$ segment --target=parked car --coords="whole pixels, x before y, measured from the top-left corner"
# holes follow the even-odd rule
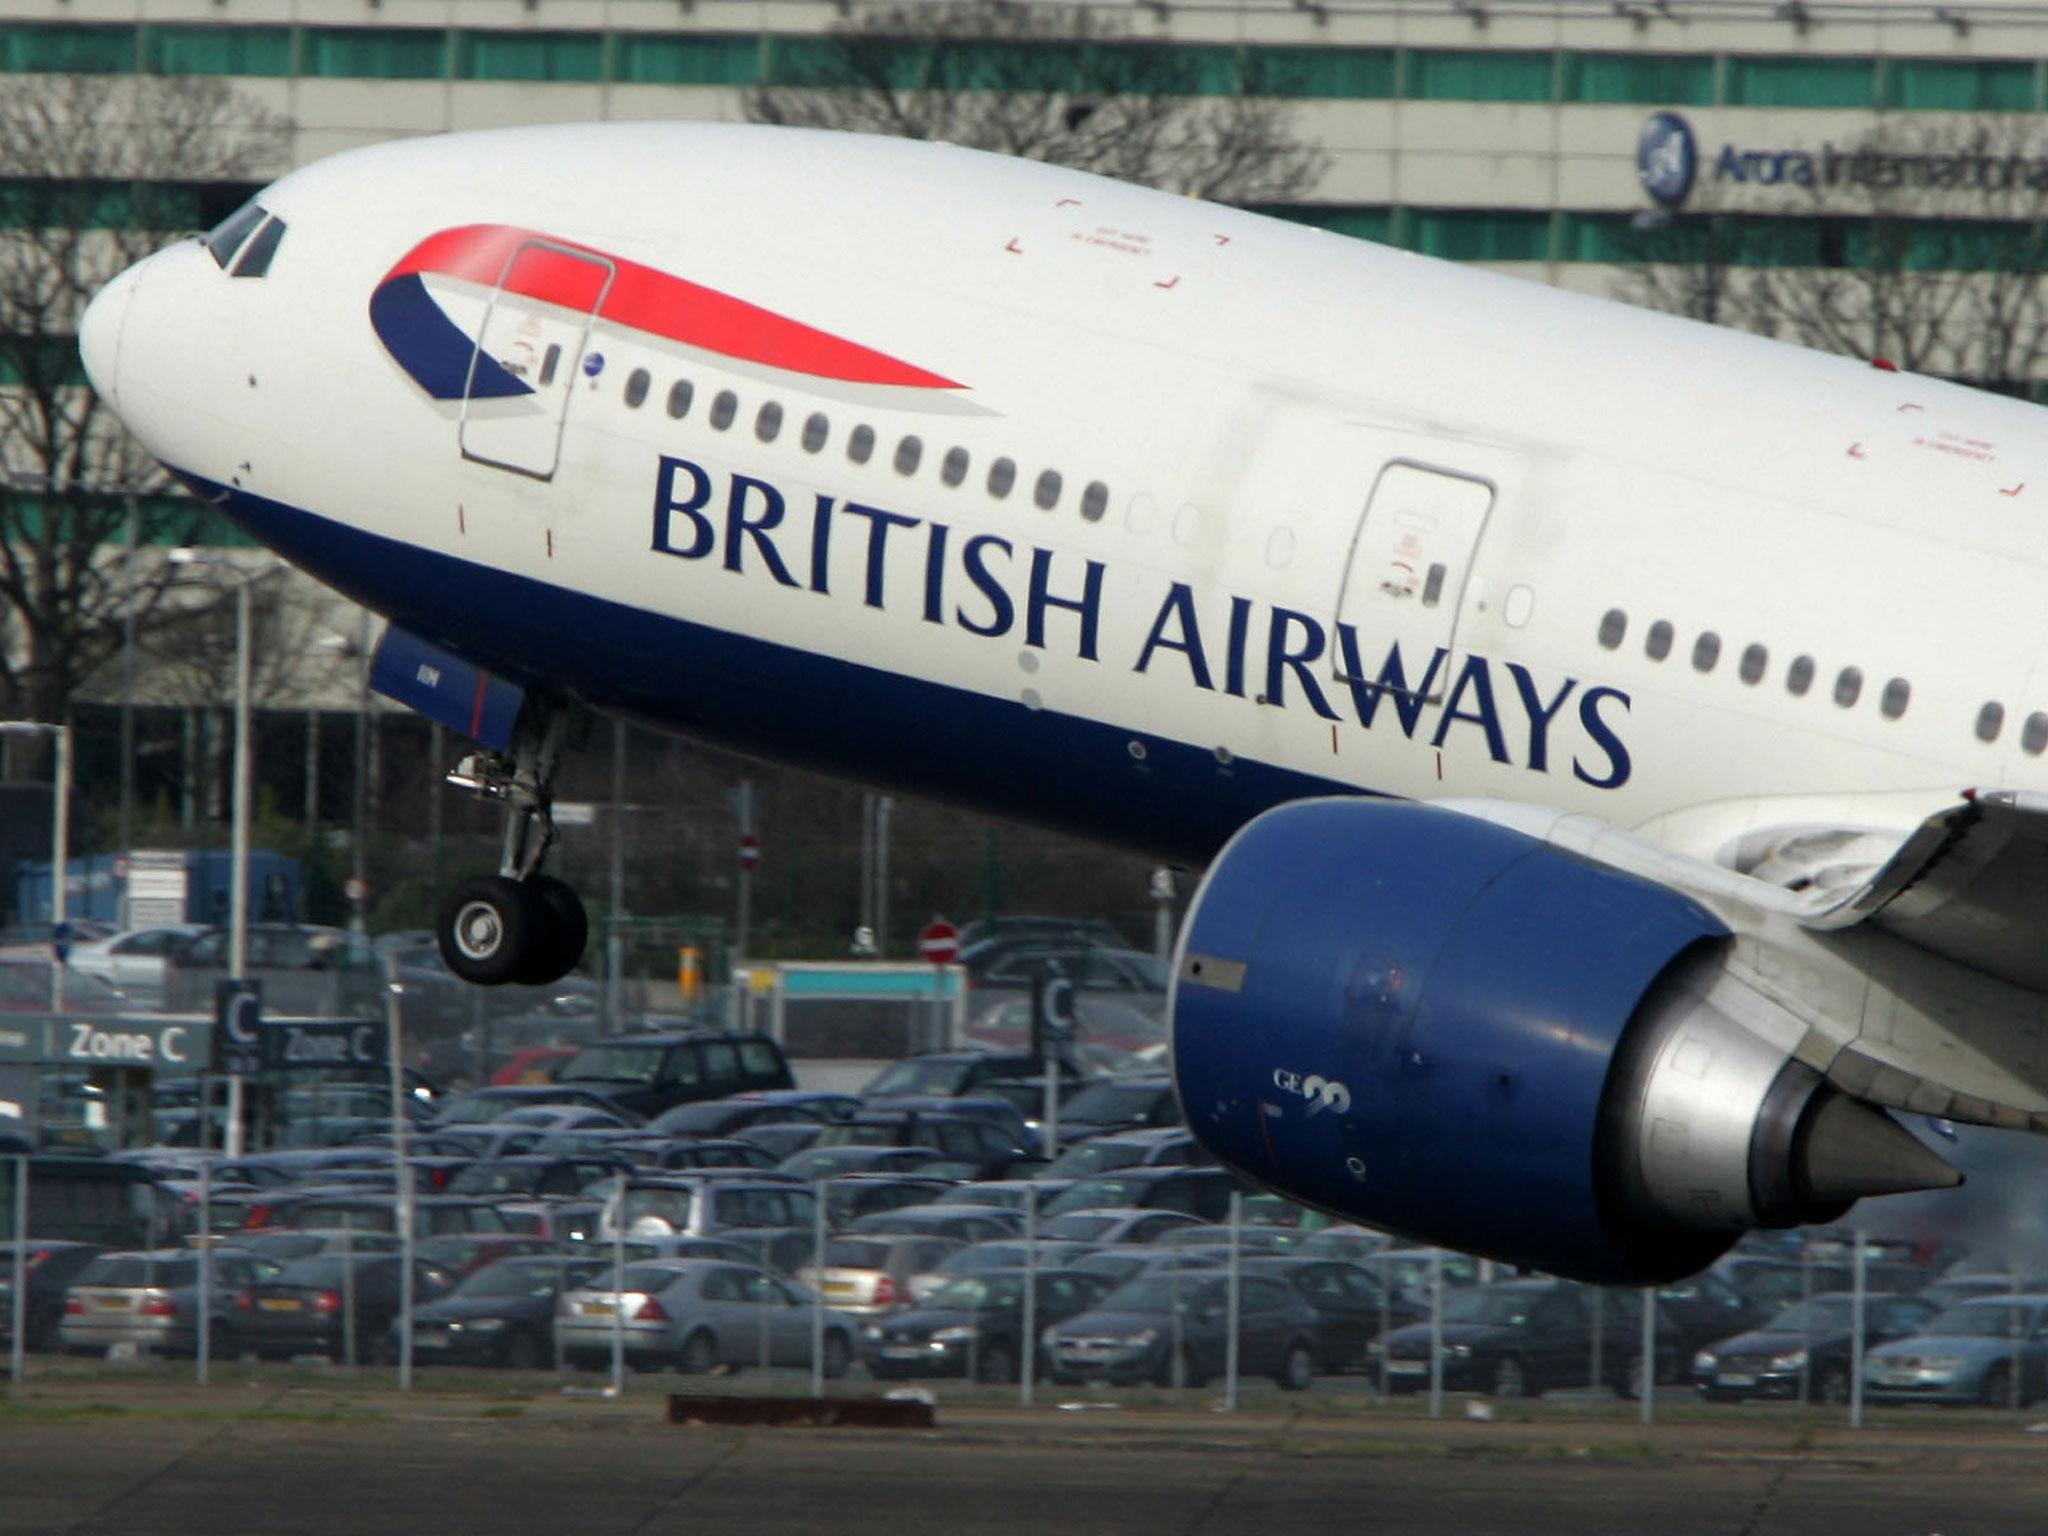
[[[1644,1375],[1640,1359],[1641,1317],[1639,1293],[1625,1288],[1602,1289],[1596,1329],[1593,1287],[1553,1278],[1528,1278],[1467,1287],[1445,1293],[1440,1322],[1443,1385],[1450,1390],[1470,1390],[1501,1398],[1539,1395],[1551,1389],[1592,1386],[1593,1342],[1597,1332],[1601,1342],[1599,1383],[1626,1397],[1636,1393]],[[1431,1328],[1425,1321],[1396,1329],[1379,1341],[1375,1361],[1383,1354],[1390,1391],[1419,1392],[1428,1385],[1431,1365]],[[1659,1329],[1657,1380],[1675,1371],[1676,1346],[1668,1342],[1668,1330]]]
[[[911,1276],[930,1270],[963,1244],[959,1239],[942,1236],[877,1232],[832,1237],[826,1243],[822,1266],[807,1264],[797,1269],[793,1278],[816,1289],[828,1304],[855,1316],[873,1316],[906,1305],[911,1301]]]
[[[471,1163],[450,1177],[445,1187],[450,1195],[508,1198],[583,1195],[624,1173],[631,1174],[637,1165],[623,1158],[593,1156],[565,1158],[534,1154],[521,1155]]]
[[[941,1203],[960,1190],[980,1187],[955,1184],[952,1180],[918,1173],[877,1172],[851,1172],[830,1178],[824,1185],[828,1224],[836,1230],[867,1214],[930,1203]]]
[[[650,1118],[680,1103],[719,1098],[748,1089],[792,1089],[795,1083],[779,1047],[765,1036],[716,1032],[611,1037],[588,1045],[556,1071],[556,1085],[598,1087],[624,1108]]]
[[[915,1306],[870,1323],[863,1331],[864,1357],[870,1374],[878,1379],[953,1377],[999,1383],[1017,1380],[1024,1354],[1024,1302],[1027,1271],[1003,1268],[957,1279]],[[1101,1277],[1065,1269],[1041,1269],[1030,1274],[1034,1298],[1033,1327],[1042,1336],[1047,1329],[1090,1308],[1109,1288]],[[1042,1347],[1033,1370],[1041,1377],[1049,1374],[1049,1361]]]
[[[1054,1326],[1046,1335],[1051,1375],[1062,1383],[1097,1381],[1199,1386],[1223,1371],[1228,1340],[1227,1275],[1206,1270],[1160,1272],[1139,1278],[1102,1297],[1093,1308]],[[1317,1320],[1314,1312],[1285,1282],[1266,1276],[1242,1277],[1239,1310],[1239,1370],[1245,1375],[1268,1375],[1288,1391],[1308,1388],[1315,1373]]]
[[[413,1349],[416,1362],[426,1364],[466,1364],[534,1370],[553,1361],[553,1320],[559,1295],[607,1271],[607,1264],[593,1257],[521,1255],[501,1259],[471,1273],[447,1293],[414,1309]],[[392,1320],[394,1342],[399,1320]]]
[[[168,956],[185,942],[204,931],[203,925],[182,923],[129,929],[109,935],[71,943],[65,964],[73,974],[90,976],[122,993],[136,1008],[157,1010],[165,1004]]]
[[[59,1329],[65,1315],[66,1293],[77,1276],[105,1250],[99,1244],[31,1238],[20,1250],[25,1282],[24,1349],[43,1352],[60,1347]],[[13,1291],[17,1246],[12,1241],[0,1242],[0,1348],[12,1349],[14,1320]]]
[[[1833,1404],[1848,1402],[1854,1297],[1847,1291],[1814,1296],[1782,1311],[1763,1327],[1719,1341],[1696,1353],[1692,1371],[1700,1394],[1708,1399],[1791,1398]],[[1915,1334],[1940,1310],[1925,1297],[1874,1293],[1864,1296],[1864,1347]]]
[[[896,1233],[945,1238],[962,1244],[1018,1235],[1023,1222],[1020,1213],[1005,1208],[952,1205],[924,1205],[871,1214],[852,1220],[845,1230],[850,1233]]]
[[[1058,1129],[1062,1149],[1090,1137],[1116,1132],[1160,1126],[1182,1126],[1183,1118],[1171,1078],[1162,1073],[1148,1072],[1113,1076],[1085,1085],[1059,1106]]]
[[[1202,1219],[1177,1210],[1105,1206],[1071,1211],[1046,1217],[1038,1224],[1037,1233],[1046,1239],[1065,1240],[1096,1246],[1151,1243],[1195,1229],[1215,1234]]]
[[[862,1097],[875,1098],[908,1095],[928,1097],[952,1097],[973,1093],[988,1081],[1032,1076],[1044,1070],[1043,1057],[1033,1052],[962,1050],[922,1054],[905,1058],[882,1069],[862,1088]],[[1082,1075],[1076,1066],[1062,1062],[1062,1078],[1076,1083]]]
[[[1072,1144],[1034,1177],[1045,1179],[1075,1179],[1109,1173],[1127,1167],[1150,1166],[1209,1165],[1215,1161],[1184,1127],[1173,1125],[1102,1134]]]
[[[391,1254],[331,1254],[291,1262],[246,1287],[234,1299],[233,1337],[238,1345],[268,1359],[318,1353],[339,1361],[359,1362],[370,1357],[391,1358],[390,1328],[401,1307],[402,1257]],[[455,1278],[441,1267],[414,1261],[415,1305],[432,1301],[452,1288]],[[347,1352],[353,1330],[354,1355]]]
[[[1143,1275],[1162,1270],[1212,1269],[1219,1267],[1208,1251],[1185,1252],[1168,1245],[1116,1245],[1082,1250],[1063,1262],[1068,1268],[1101,1276],[1113,1289]]]
[[[1181,1211],[1208,1221],[1222,1221],[1228,1214],[1231,1193],[1246,1187],[1232,1173],[1219,1167],[1151,1167],[1125,1169],[1116,1173],[1078,1180],[1044,1207],[1047,1216],[1103,1207],[1142,1207]]]
[[[204,1325],[200,1302],[201,1254],[182,1249],[102,1253],[80,1271],[68,1291],[58,1339],[68,1353],[102,1353],[121,1345],[152,1353],[188,1355],[196,1353],[201,1326],[207,1329],[210,1353],[224,1359],[235,1351],[234,1302],[242,1288],[276,1274],[280,1266],[251,1254],[225,1249],[213,1251]]]
[[[1070,1266],[1086,1249],[1072,1242],[1040,1242],[1029,1246],[1019,1238],[994,1238],[972,1242],[955,1249],[931,1269],[911,1276],[910,1295],[920,1304],[958,1278],[1011,1268],[1022,1268],[1028,1261],[1047,1268]]]
[[[720,1098],[694,1101],[669,1108],[648,1121],[646,1129],[667,1136],[703,1136],[724,1137],[756,1125],[797,1122],[819,1124],[844,1116],[830,1114],[787,1095],[734,1095]],[[857,1107],[858,1101],[844,1101]]]
[[[2048,1295],[1985,1296],[1961,1301],[1929,1318],[1918,1331],[1868,1351],[1864,1366],[1865,1393],[1870,1402],[1972,1404],[1998,1408],[2030,1405],[2048,1396]],[[2019,1390],[2016,1399],[2013,1389],[2016,1372]]]
[[[720,1365],[736,1368],[756,1364],[765,1353],[770,1366],[808,1365],[812,1349],[813,1304],[808,1294],[763,1271],[710,1259],[638,1262],[562,1294],[555,1324],[565,1358],[573,1364],[595,1368],[610,1358],[615,1330],[622,1336],[624,1357],[639,1368],[668,1368],[698,1375]],[[825,1319],[821,1364],[826,1378],[843,1377],[853,1356],[856,1326],[848,1315],[830,1310]]]

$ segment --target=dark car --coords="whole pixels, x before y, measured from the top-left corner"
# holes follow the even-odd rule
[[[1639,1293],[1618,1287],[1603,1290],[1560,1279],[1530,1278],[1462,1288],[1445,1294],[1441,1313],[1442,1381],[1446,1389],[1474,1391],[1505,1398],[1593,1385],[1593,1339],[1600,1337],[1600,1382],[1624,1396],[1633,1395],[1640,1378],[1641,1318]],[[1423,1391],[1430,1378],[1431,1328],[1425,1322],[1394,1330],[1379,1341],[1390,1391]],[[1658,1379],[1665,1379],[1675,1370],[1676,1346],[1659,1342]]]
[[[510,1198],[583,1195],[601,1182],[634,1172],[636,1165],[628,1159],[613,1157],[556,1158],[537,1154],[524,1154],[469,1164],[451,1176],[445,1188],[450,1195]]]
[[[669,1136],[703,1136],[724,1137],[756,1125],[787,1123],[820,1123],[846,1117],[843,1113],[828,1113],[842,1102],[857,1108],[857,1101],[831,1096],[813,1105],[796,1095],[735,1095],[680,1104],[661,1112],[647,1123],[647,1130]]]
[[[1172,1080],[1163,1073],[1118,1074],[1086,1085],[1058,1106],[1058,1130],[1062,1148],[1084,1139],[1114,1132],[1161,1126],[1179,1126],[1184,1122]]]
[[[1761,1328],[1714,1343],[1696,1354],[1691,1367],[1699,1392],[1706,1398],[1718,1400],[1757,1398],[1795,1399],[1834,1404],[1847,1402],[1850,1394],[1853,1311],[1853,1293],[1831,1291],[1786,1308]],[[1864,1296],[1864,1348],[1917,1333],[1940,1309],[1925,1297],[1870,1292]]]
[[[436,1106],[436,1125],[449,1126],[491,1123],[517,1109],[538,1105],[574,1105],[617,1112],[621,1106],[607,1093],[596,1087],[569,1087],[551,1083],[543,1084],[493,1085],[471,1089],[450,1096]]]
[[[954,1114],[939,1107],[863,1111],[848,1122],[824,1126],[812,1147],[816,1149],[857,1146],[923,1147],[974,1178],[1006,1176],[1014,1164],[1034,1157],[1021,1126],[1014,1131],[979,1115]]]
[[[1024,1355],[1023,1308],[1027,1270],[1001,1269],[956,1279],[914,1307],[868,1325],[863,1331],[863,1353],[870,1374],[876,1378],[955,1377],[998,1383],[1016,1381]],[[1034,1328],[1042,1337],[1046,1329],[1088,1309],[1105,1293],[1108,1284],[1100,1277],[1063,1269],[1039,1269],[1033,1274]],[[1048,1375],[1045,1352],[1041,1348],[1034,1371]]]
[[[557,1070],[556,1085],[591,1087],[604,1092],[625,1109],[650,1117],[681,1103],[720,1098],[742,1090],[794,1088],[794,1080],[778,1045],[762,1035],[717,1032],[692,1032],[631,1037],[611,1037],[586,1046]]]
[[[924,1147],[842,1145],[826,1147],[814,1146],[793,1154],[777,1165],[778,1171],[803,1181],[830,1179],[857,1173],[881,1173],[902,1174],[931,1169],[943,1162],[941,1155],[933,1149]]]
[[[670,1144],[646,1149],[645,1167],[667,1171],[742,1169],[773,1169],[783,1160],[757,1142],[735,1138],[707,1138]]]
[[[372,1356],[391,1358],[391,1327],[401,1308],[401,1258],[395,1255],[327,1255],[289,1263],[268,1279],[243,1289],[236,1298],[232,1333],[239,1346],[265,1358],[286,1358],[303,1354],[322,1354],[337,1360],[347,1360],[352,1326],[355,1363]],[[452,1288],[453,1276],[437,1266],[415,1262],[415,1304],[431,1301]]]
[[[24,1348],[35,1352],[58,1348],[58,1331],[64,1317],[67,1289],[84,1269],[105,1250],[98,1244],[33,1238],[19,1249],[25,1280]],[[11,1349],[14,1318],[13,1292],[17,1247],[12,1241],[0,1243],[0,1348]]]
[[[923,1097],[953,1097],[973,1093],[989,1081],[1033,1076],[1043,1070],[1043,1058],[1035,1053],[975,1050],[930,1053],[905,1058],[881,1070],[861,1090],[866,1098],[912,1095]],[[1078,1068],[1064,1061],[1061,1070],[1064,1079],[1077,1081],[1081,1075]]]
[[[1094,1308],[1053,1327],[1045,1336],[1051,1376],[1057,1381],[1201,1385],[1225,1370],[1228,1341],[1227,1276],[1212,1269],[1158,1272],[1130,1282],[1102,1298]],[[1308,1388],[1315,1373],[1317,1317],[1291,1286],[1273,1277],[1245,1275],[1240,1282],[1238,1362],[1243,1375],[1268,1375],[1289,1391]]]
[[[586,1256],[528,1256],[507,1257],[474,1272],[445,1294],[414,1309],[414,1359],[421,1364],[468,1364],[526,1369],[542,1367],[553,1359],[552,1323],[558,1296],[565,1290],[582,1285],[608,1269],[608,1261]]]
[[[1181,1211],[1211,1222],[1227,1219],[1231,1194],[1246,1187],[1232,1174],[1222,1168],[1154,1167],[1125,1169],[1114,1174],[1079,1180],[1044,1207],[1046,1215],[1110,1206],[1155,1208]]]
[[[828,1224],[836,1229],[864,1215],[938,1201],[961,1187],[948,1179],[920,1174],[885,1172],[851,1172],[830,1178],[824,1186]]]
[[[1075,1179],[1113,1172],[1126,1167],[1152,1166],[1211,1165],[1215,1159],[1181,1126],[1162,1126],[1103,1134],[1070,1144],[1053,1162],[1034,1176],[1046,1179]]]
[[[1335,1259],[1286,1256],[1250,1258],[1244,1262],[1244,1273],[1269,1275],[1287,1282],[1318,1316],[1317,1364],[1323,1374],[1375,1370],[1378,1361],[1370,1346],[1383,1334],[1420,1319],[1424,1310],[1412,1302],[1387,1295],[1370,1273],[1357,1264]]]

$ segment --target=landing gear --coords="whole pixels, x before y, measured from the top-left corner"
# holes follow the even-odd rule
[[[459,885],[441,908],[436,930],[440,951],[452,974],[477,985],[550,984],[568,973],[580,960],[588,938],[588,920],[580,900],[566,883],[540,870],[554,836],[550,786],[568,716],[551,709],[534,709],[524,718],[510,754],[478,753],[465,757],[448,777],[452,784],[506,805],[507,822],[500,873]]]

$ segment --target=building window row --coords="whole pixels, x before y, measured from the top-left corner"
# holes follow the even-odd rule
[[[913,478],[927,461],[924,440],[916,434],[904,434],[896,440],[887,458],[897,475]],[[996,500],[1006,499],[1019,484],[1016,461],[1006,456],[990,460],[983,482],[987,495]],[[763,444],[775,442],[783,433],[786,408],[777,400],[763,401],[753,413],[751,431]],[[1046,468],[1031,481],[1031,501],[1039,509],[1050,512],[1061,504],[1066,482],[1058,470]],[[870,424],[857,423],[846,434],[844,453],[851,464],[865,465],[873,460],[881,440]],[[737,392],[725,388],[714,395],[704,418],[712,430],[731,431],[742,411]],[[939,481],[954,489],[968,481],[973,459],[968,449],[953,445],[939,460]],[[826,448],[831,436],[831,420],[823,411],[809,413],[797,438],[804,453],[819,454]],[[697,395],[693,381],[679,377],[668,387],[663,404],[668,417],[677,421],[689,416]],[[654,386],[651,370],[638,366],[626,374],[620,399],[628,409],[638,409],[646,403]],[[1078,508],[1084,521],[1100,521],[1107,511],[1110,491],[1103,481],[1090,481],[1082,488]]]
[[[1704,676],[1715,672],[1724,655],[1723,639],[1717,631],[1701,630],[1691,640],[1688,657],[1691,668]],[[1742,648],[1736,660],[1736,675],[1745,685],[1756,686],[1764,682],[1772,663],[1768,647],[1753,641]],[[1861,667],[1843,666],[1834,675],[1831,688],[1832,701],[1844,710],[1856,707],[1864,697],[1866,677]],[[1818,677],[1818,665],[1811,655],[1799,654],[1786,663],[1783,682],[1787,692],[1797,698],[1809,695]],[[1647,658],[1660,662],[1672,656],[1678,639],[1673,623],[1660,618],[1647,625],[1642,646]],[[1902,677],[1892,677],[1878,693],[1878,711],[1883,718],[1896,721],[1906,713],[1911,700],[1911,683]],[[1611,609],[1602,615],[1596,633],[1597,642],[1605,649],[1618,650],[1627,638],[1629,620],[1625,610]],[[1977,731],[1982,740],[1996,739],[1996,721],[1990,736],[1985,736],[1982,717]]]
[[[1113,91],[1294,98],[2026,112],[2047,106],[2041,60],[2024,57],[1954,59],[1851,55],[1200,44],[1171,42],[957,41],[938,51],[929,39],[863,40],[860,66],[960,90],[1019,88],[1101,94]],[[852,83],[846,46],[832,36],[433,27],[16,22],[0,25],[0,69],[9,72],[137,72],[384,79],[456,79],[688,85],[830,87]]]

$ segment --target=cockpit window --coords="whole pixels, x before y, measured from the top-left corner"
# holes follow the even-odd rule
[[[233,276],[237,278],[261,278],[266,274],[278,246],[286,230],[285,222],[272,215],[247,244],[233,270]]]
[[[225,270],[237,250],[266,215],[266,211],[253,201],[238,209],[206,236],[205,245],[218,265]]]

